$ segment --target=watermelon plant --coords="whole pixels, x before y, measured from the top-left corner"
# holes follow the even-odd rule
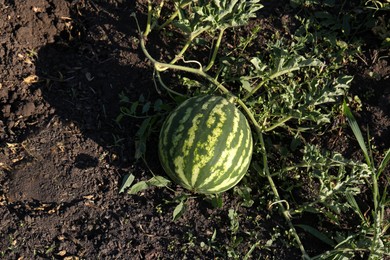
[[[251,129],[244,115],[230,102],[222,96],[206,95],[204,96],[197,96],[186,100],[170,114],[163,125],[160,133],[158,153],[163,167],[171,179],[190,191],[207,194],[215,194],[228,190],[237,184],[243,177],[249,168],[253,147]]]
[[[325,154],[315,145],[311,145],[308,135],[320,135],[322,130],[337,118],[343,118],[339,104],[345,96],[353,78],[342,74],[340,68],[345,65],[344,56],[350,58],[352,46],[338,39],[338,34],[329,35],[329,30],[323,21],[296,17],[301,25],[289,38],[275,33],[266,44],[266,48],[258,49],[257,34],[260,30],[252,30],[252,34],[232,44],[222,44],[223,40],[230,39],[236,40],[237,27],[246,24],[261,7],[258,0],[224,0],[202,1],[174,0],[167,9],[174,12],[169,16],[164,12],[165,0],[158,5],[148,0],[148,17],[145,30],[141,30],[136,17],[140,47],[153,66],[157,90],[160,85],[174,100],[186,100],[168,116],[160,132],[158,153],[164,169],[172,180],[189,190],[196,193],[217,194],[234,186],[247,171],[252,151],[254,159],[244,187],[265,198],[260,206],[272,210],[277,208],[286,221],[286,236],[300,249],[303,260],[310,258],[300,238],[301,229],[334,249],[310,259],[321,259],[331,256],[349,258],[365,250],[373,253],[378,248],[383,251],[381,226],[382,222],[377,220],[374,228],[372,220],[357,211],[367,225],[367,229],[362,229],[361,234],[374,234],[370,248],[360,250],[358,245],[370,245],[368,235],[362,235],[363,239],[352,239],[348,231],[338,232],[323,232],[323,226],[315,227],[303,224],[297,224],[303,212],[316,213],[322,221],[339,225],[350,208],[358,209],[354,197],[361,193],[361,188],[367,181],[367,165],[345,160],[339,153]],[[148,35],[157,32],[169,38],[172,31],[183,36],[175,49],[176,53],[164,55],[160,60],[154,59],[147,49]],[[314,192],[307,202],[294,200],[297,189],[302,191],[302,186],[312,188]],[[207,128],[207,122],[213,115],[222,114],[229,119],[218,125],[222,116]],[[185,195],[174,211],[174,220],[185,210]],[[240,142],[229,142],[229,137],[233,141],[239,128],[248,133]],[[165,84],[163,76],[171,77],[170,70],[176,71],[172,84]],[[220,113],[212,109],[221,101],[230,109],[221,109]],[[249,125],[247,119],[250,123],[256,143],[252,148]],[[238,216],[232,213],[228,215],[238,224]],[[262,243],[258,242],[248,252],[261,247]],[[270,246],[277,238],[277,234],[265,245]],[[349,23],[344,23],[342,32],[347,32]],[[227,124],[234,122],[234,118],[238,118],[236,127]],[[230,102],[217,95],[229,96]],[[249,208],[254,200],[247,198]],[[205,52],[209,52],[209,60],[203,56]],[[383,212],[377,206],[374,212]],[[389,151],[384,161],[389,161]],[[196,61],[198,52],[203,54]],[[227,34],[228,29],[232,29],[232,34]],[[213,136],[220,136],[212,142]]]

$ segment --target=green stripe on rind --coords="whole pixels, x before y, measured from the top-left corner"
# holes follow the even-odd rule
[[[203,96],[189,99],[181,104],[166,120],[160,133],[159,148],[159,155],[164,169],[173,181],[190,190],[201,193],[218,193],[227,190],[237,184],[245,174],[250,164],[253,142],[249,125],[244,115],[232,104],[222,97],[212,96]],[[226,115],[232,115],[230,120]],[[223,147],[223,151],[217,150]]]
[[[246,145],[239,149],[238,147],[236,153],[233,146],[231,153],[231,155],[235,157],[232,159],[233,163],[233,167],[229,169],[225,169],[222,167],[216,168],[212,177],[209,182],[206,182],[202,185],[196,188],[202,193],[209,193],[222,192],[227,190],[236,185],[243,177],[247,171],[250,164],[253,146],[253,142],[250,129],[245,118],[240,112],[241,120],[245,120],[245,124],[247,125],[247,129],[241,129],[243,142],[245,141]],[[230,172],[230,174],[228,175],[225,174]],[[233,141],[233,143],[239,144],[237,143]],[[238,137],[239,135],[235,135]]]
[[[214,99],[210,99],[205,102],[206,97],[208,96],[194,100],[198,102],[187,104],[187,106],[193,107],[194,112],[190,118],[192,120],[187,120],[183,123],[184,127],[187,131],[183,132],[183,142],[178,142],[174,147],[174,151],[172,153],[174,160],[181,162],[174,165],[176,174],[179,174],[179,178],[189,186],[193,189],[192,176],[193,170],[190,166],[192,165],[191,158],[193,155],[193,148],[198,141],[199,137],[198,135],[199,127],[203,125],[205,120],[205,117],[208,113],[209,107],[212,107]],[[174,135],[178,135],[177,130]]]
[[[193,156],[193,160],[192,169],[188,169],[188,174],[191,174],[192,180],[192,187],[196,188],[207,176],[204,172],[203,168],[210,168],[218,159],[215,155],[220,152],[214,149],[222,146],[225,142],[224,137],[224,133],[223,129],[230,123],[223,110],[230,109],[227,105],[226,100],[218,100],[218,103],[213,104],[212,108],[209,112],[208,116],[204,118],[204,122],[202,122],[202,128],[200,133],[198,137],[198,142],[191,151],[193,153],[189,156]],[[210,122],[209,118],[215,118],[211,120],[213,122]],[[214,150],[209,150],[213,148]],[[192,158],[187,158],[190,160]]]
[[[181,161],[177,153],[178,147],[182,147],[184,142],[188,137],[188,133],[184,132],[187,128],[188,120],[194,117],[199,111],[191,108],[197,107],[199,103],[203,103],[207,96],[203,97],[198,97],[186,100],[175,110],[169,115],[162,128],[159,140],[163,140],[163,142],[159,144],[160,161],[163,162],[163,168],[167,173],[175,182],[179,183],[188,189],[191,189],[191,185],[187,180],[183,172],[177,167],[184,164],[184,159]],[[168,151],[164,147],[171,147]],[[176,162],[172,159],[176,157]]]

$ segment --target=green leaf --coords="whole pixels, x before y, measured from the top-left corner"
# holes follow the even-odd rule
[[[365,222],[366,220],[363,213],[361,212],[360,208],[355,199],[351,193],[346,193],[345,195],[347,200],[349,204],[354,210],[356,214],[358,214],[362,221]]]
[[[252,199],[251,195],[252,189],[246,186],[237,186],[234,188],[234,192],[238,194],[242,199],[242,206],[247,207],[252,207],[252,206],[254,202]]]
[[[316,229],[310,226],[302,224],[297,224],[299,225],[294,225],[301,228],[306,232],[312,235],[320,240],[325,243],[331,246],[332,247],[336,246],[335,245],[334,241],[329,238],[329,237],[324,234],[320,232]]]
[[[379,176],[384,170],[387,166],[390,160],[390,149],[388,149],[385,153],[385,155],[382,161],[379,166],[378,171],[378,178]]]
[[[239,220],[238,213],[233,209],[229,209],[228,214],[228,216],[230,220],[230,229],[232,233],[236,234],[239,228]]]
[[[252,90],[252,88],[250,82],[244,79],[245,78],[240,78],[242,79],[240,80],[242,85],[241,85],[243,89],[247,90],[249,92],[253,91]]]
[[[172,24],[176,26],[179,29],[185,33],[190,34],[192,32],[192,28],[189,25],[188,21],[183,22],[185,21],[184,20],[182,21],[173,21]]]
[[[173,212],[173,221],[174,221],[181,217],[184,213],[186,209],[185,205],[183,201],[181,201],[175,208]]]
[[[145,140],[141,140],[139,141],[135,141],[135,153],[134,158],[138,160],[138,159],[142,158],[146,151],[146,145]]]
[[[139,103],[137,102],[136,102],[132,103],[132,104],[129,111],[128,110],[128,115],[134,115],[136,114],[136,110],[137,110]]]
[[[142,110],[142,114],[146,114],[149,110],[151,105],[151,102],[149,101],[143,105]]]
[[[130,173],[125,175],[122,181],[121,186],[119,193],[123,193],[126,188],[130,187],[133,182],[135,178],[133,174]]]
[[[135,143],[135,158],[138,159],[142,157],[145,154],[146,150],[146,141],[149,134],[150,128],[152,125],[152,117],[147,117],[149,118],[144,119],[136,134],[137,139]]]
[[[171,181],[162,176],[155,176],[153,177],[147,181],[147,184],[150,186],[162,187],[166,187],[170,182]]]
[[[157,112],[161,111],[162,110],[163,102],[161,99],[157,99],[154,104],[153,107],[154,107],[154,111]]]
[[[274,51],[277,56],[274,58],[276,58],[276,62],[273,69],[270,74],[270,78],[276,78],[281,76],[302,69],[300,68],[311,67],[323,67],[324,63],[317,59],[311,58],[307,58],[307,59],[302,56],[298,55],[296,55],[290,58],[287,55],[284,51],[276,49]]]
[[[347,118],[349,124],[357,140],[360,147],[363,152],[366,162],[369,166],[372,166],[371,161],[369,158],[369,154],[365,143],[364,140],[363,136],[359,127],[356,120],[351,111],[347,105],[345,101],[344,100],[343,106],[344,114]]]
[[[128,192],[128,194],[135,194],[139,192],[148,188],[149,186],[146,181],[141,181],[137,183],[132,186]]]
[[[152,118],[150,117],[149,117],[144,120],[143,121],[136,134],[136,136],[140,137],[141,138],[147,136],[147,131],[150,127]]]
[[[262,64],[262,63],[261,59],[257,57],[252,57],[250,61],[253,65],[254,66],[256,71],[259,72],[259,73],[264,71],[267,67],[266,65]]]
[[[142,103],[146,102],[145,101],[145,98],[143,94],[141,94],[139,98],[139,102]]]
[[[210,201],[213,207],[216,208],[222,208],[223,204],[223,198],[217,194],[213,195],[210,199]]]

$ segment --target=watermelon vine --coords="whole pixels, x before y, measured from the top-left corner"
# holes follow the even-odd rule
[[[333,13],[327,13],[324,21],[315,16],[295,16],[298,27],[281,35],[278,30],[272,30],[273,35],[259,34],[263,26],[261,19],[248,26],[239,27],[258,15],[257,11],[262,7],[259,0],[228,0],[196,1],[182,0],[153,2],[149,0],[147,6],[147,20],[145,30],[141,30],[134,14],[139,33],[139,46],[153,65],[156,90],[161,86],[171,96],[185,102],[170,114],[160,133],[159,155],[163,167],[170,179],[195,193],[217,194],[234,186],[248,165],[234,172],[228,163],[223,170],[213,167],[229,160],[236,161],[235,153],[220,155],[219,150],[240,150],[249,159],[249,139],[241,143],[231,141],[238,128],[229,126],[221,132],[225,124],[225,120],[210,125],[216,132],[207,127],[207,119],[219,115],[238,119],[229,108],[225,114],[213,111],[209,100],[225,97],[236,110],[241,110],[248,123],[243,128],[253,129],[253,162],[245,183],[235,189],[235,193],[242,198],[242,206],[253,204],[252,196],[271,196],[268,208],[276,206],[288,225],[286,232],[298,246],[304,259],[309,259],[295,226],[334,248],[312,259],[320,259],[333,256],[344,257],[370,252],[370,259],[388,252],[383,235],[389,226],[384,224],[387,185],[381,198],[378,183],[380,173],[390,161],[390,149],[386,153],[377,173],[372,158],[367,160],[367,149],[362,149],[367,162],[362,164],[345,158],[336,152],[321,151],[320,145],[313,145],[312,140],[320,137],[325,129],[332,131],[342,128],[336,120],[345,117],[352,122],[350,113],[342,114],[340,102],[348,96],[348,90],[354,77],[341,74],[346,59],[355,59],[351,55],[359,53],[359,42],[345,42],[345,38],[339,39],[339,28],[350,29],[348,21],[341,27],[335,27],[329,32],[329,21],[336,17]],[[353,238],[347,229],[342,234],[319,230],[325,226],[314,227],[304,224],[292,224],[291,218],[298,218],[307,212],[316,213],[322,223],[343,221],[351,210],[360,217],[361,224]],[[173,50],[176,54],[167,61],[157,60],[147,51],[147,37],[155,31],[177,45],[177,37],[173,41],[172,36],[180,34],[183,38]],[[362,193],[362,188],[368,185],[373,191],[374,206],[370,214],[363,214],[354,197]],[[164,83],[162,75],[172,71],[180,86],[193,93],[191,98]],[[142,145],[136,145],[138,156],[143,156],[149,129],[156,125],[145,120],[141,126],[140,138]],[[131,193],[152,185],[164,185],[169,181],[159,175],[158,182],[153,179],[131,187]],[[174,212],[174,220],[184,212],[187,193],[182,193]],[[355,124],[350,125],[361,147],[364,148],[364,141]],[[207,195],[213,205],[221,205],[223,197]],[[309,187],[316,192],[303,200],[295,194],[305,193]],[[154,116],[160,123],[172,108]],[[256,247],[262,247],[258,242],[251,246],[248,255]],[[226,141],[220,143],[213,141],[217,135]],[[228,215],[234,223],[235,215],[232,210]],[[339,20],[340,12],[333,24],[340,26]],[[354,245],[367,245],[356,249]],[[323,6],[314,0],[313,5]],[[265,188],[254,191],[259,185]],[[128,183],[135,179],[129,176]],[[200,129],[208,133],[207,138]],[[221,178],[221,171],[227,175]]]
[[[289,115],[284,117],[270,127],[262,127],[255,118],[255,117],[243,100],[237,97],[232,93],[221,83],[213,77],[206,73],[210,66],[207,66],[204,70],[202,65],[198,69],[190,67],[174,64],[188,48],[189,44],[186,44],[180,53],[180,56],[176,56],[170,63],[166,63],[158,61],[151,56],[147,50],[145,43],[145,39],[152,29],[151,19],[153,10],[151,1],[148,1],[148,18],[146,28],[143,33],[135,14],[131,14],[135,19],[139,33],[140,47],[145,55],[153,64],[157,76],[160,77],[159,73],[171,69],[191,73],[204,78],[214,85],[224,94],[231,97],[245,112],[249,120],[255,129],[257,139],[260,145],[261,152],[263,159],[263,167],[261,175],[267,178],[275,198],[274,204],[278,204],[280,212],[284,217],[297,244],[302,253],[303,259],[310,259],[295,228],[290,219],[291,217],[288,210],[283,204],[285,201],[281,200],[278,190],[273,180],[268,167],[268,161],[266,148],[263,135],[264,132],[271,131],[287,122],[294,117]],[[277,72],[269,78],[280,76],[292,72],[288,69],[281,72]],[[262,7],[257,3],[260,1],[251,1],[253,8],[249,10],[255,11]],[[209,64],[214,64],[215,55],[213,54],[212,59]],[[260,87],[251,92],[250,95],[253,95]],[[218,44],[212,53],[217,53]],[[227,27],[223,27],[222,34]],[[191,36],[190,41],[195,40]],[[240,3],[244,3],[247,1],[240,1]],[[200,64],[197,60],[193,62]],[[167,91],[171,91],[168,87]],[[246,11],[243,8],[242,11]],[[159,11],[157,15],[159,16]]]

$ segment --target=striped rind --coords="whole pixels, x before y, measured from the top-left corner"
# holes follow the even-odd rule
[[[223,97],[207,95],[188,99],[170,114],[164,123],[160,133],[159,144],[159,155],[163,168],[171,179],[185,188],[195,192],[208,194],[226,191],[236,185],[242,178],[248,170],[252,155],[253,143],[250,127],[244,115],[231,103]]]

